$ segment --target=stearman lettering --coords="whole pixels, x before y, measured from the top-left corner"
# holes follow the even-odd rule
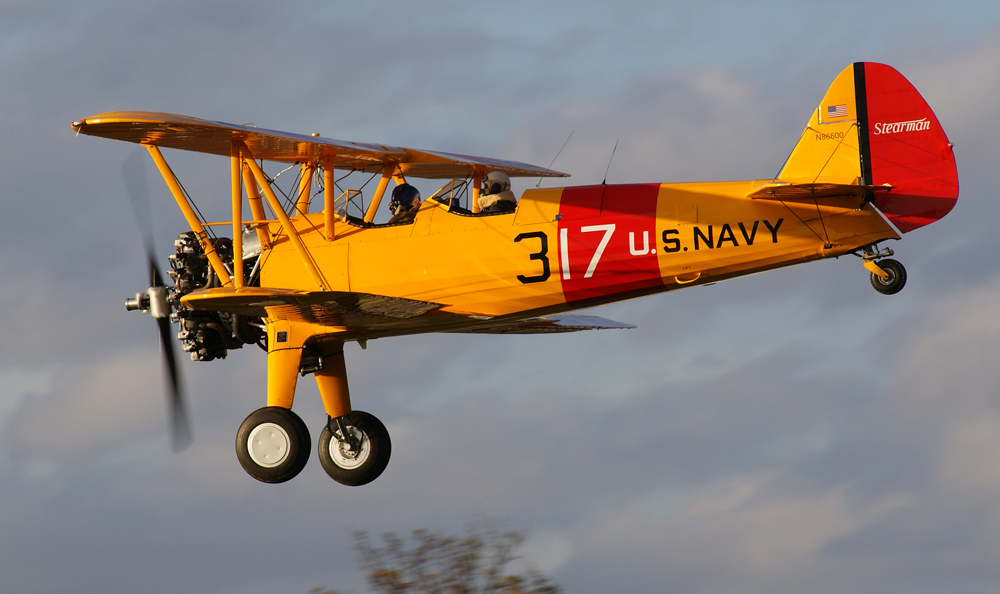
[[[930,129],[930,122],[926,117],[918,120],[890,123],[876,123],[874,129],[874,135],[880,135],[904,132],[924,131]]]

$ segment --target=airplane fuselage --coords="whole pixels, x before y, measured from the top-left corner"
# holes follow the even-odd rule
[[[520,318],[566,311],[691,286],[705,284],[778,267],[835,256],[899,235],[870,204],[844,198],[789,201],[746,197],[761,181],[675,184],[603,185],[525,191],[514,213],[482,216],[450,212],[448,206],[430,199],[423,202],[412,224],[366,228],[338,219],[331,242],[324,238],[321,212],[292,219],[330,291],[367,293],[445,304],[441,311],[479,316]],[[261,287],[319,291],[292,243],[279,237],[263,260]]]

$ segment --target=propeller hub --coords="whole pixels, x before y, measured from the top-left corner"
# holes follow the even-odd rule
[[[137,310],[150,313],[152,317],[157,319],[170,317],[171,307],[167,300],[167,287],[163,286],[151,287],[144,293],[137,293],[134,297],[125,299],[126,310],[130,311]]]
[[[149,303],[150,312],[153,318],[165,318],[170,315],[171,309],[167,301],[167,287],[163,286],[149,288],[147,292]]]
[[[125,299],[126,311],[132,311],[136,310],[147,311],[149,310],[149,303],[148,296],[142,293],[137,293],[134,297]]]

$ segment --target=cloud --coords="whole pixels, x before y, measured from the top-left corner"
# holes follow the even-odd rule
[[[21,412],[17,422],[6,431],[10,443],[19,458],[29,459],[36,458],[52,463],[68,462],[85,452],[108,452],[111,445],[138,438],[149,431],[154,417],[162,417],[163,404],[160,400],[159,360],[153,352],[114,357],[94,365],[74,366],[60,370],[52,380],[54,390],[48,395],[36,395]]]
[[[1000,285],[994,276],[977,287],[964,287],[947,295],[904,322],[902,335],[911,337],[897,356],[900,362],[899,377],[900,393],[917,396],[904,404],[900,413],[907,414],[907,409],[918,415],[932,414],[935,419],[975,416],[992,411],[998,406],[995,388],[1000,382],[1000,373],[993,363],[997,345],[1000,341],[1000,321],[988,313],[1000,307]],[[956,386],[961,386],[961,398],[956,398]]]
[[[938,454],[937,483],[945,493],[959,501],[990,503],[994,502],[1000,494],[1000,472],[995,463],[1000,450],[1000,415],[993,414],[956,423],[947,429]]]
[[[619,143],[609,170],[609,181],[619,183],[768,178],[774,175],[793,146],[808,116],[808,107],[801,105],[801,121],[781,132],[781,112],[759,93],[752,83],[730,69],[708,68],[695,71],[673,71],[631,83],[610,95],[589,99],[579,99],[548,107],[536,114],[504,144],[516,157],[547,163],[571,131],[574,135],[554,167],[573,174],[572,184],[592,184],[602,182],[615,142]]]
[[[821,561],[823,548],[832,541],[869,524],[908,503],[904,496],[885,495],[873,502],[861,502],[852,497],[845,486],[811,492],[792,488],[775,469],[734,477],[707,488],[684,503],[668,505],[665,514],[651,515],[644,500],[627,501],[573,536],[590,561],[616,551],[632,560],[630,567],[641,570],[646,584],[660,583],[689,591],[714,591],[740,589],[755,591],[793,591],[803,587],[813,588],[818,582],[833,576],[829,567]],[[578,562],[574,568],[607,587],[620,576],[621,570],[605,578],[584,569],[588,561]],[[843,575],[842,584],[852,579]]]

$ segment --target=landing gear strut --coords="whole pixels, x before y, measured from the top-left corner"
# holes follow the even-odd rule
[[[861,257],[863,264],[871,273],[871,283],[874,289],[880,293],[887,295],[895,294],[902,290],[905,285],[907,277],[906,271],[902,264],[895,260],[885,257],[893,255],[893,251],[889,248],[879,251],[876,244],[872,244],[852,253]]]
[[[236,447],[239,461],[248,474],[261,482],[278,483],[290,480],[302,470],[308,460],[311,443],[307,428],[300,418],[291,411],[298,375],[314,374],[328,420],[319,438],[319,457],[324,469],[331,478],[342,484],[354,486],[367,484],[376,479],[386,469],[391,451],[391,442],[385,426],[371,414],[351,409],[342,341],[335,339],[336,329],[313,324],[275,320],[268,323],[268,406],[252,413],[243,423],[238,433]]]
[[[878,262],[877,265],[885,274],[885,276],[877,274],[875,271],[871,272],[871,283],[874,289],[882,294],[891,295],[897,293],[904,287],[907,278],[906,271],[902,264],[895,260],[886,258]]]

